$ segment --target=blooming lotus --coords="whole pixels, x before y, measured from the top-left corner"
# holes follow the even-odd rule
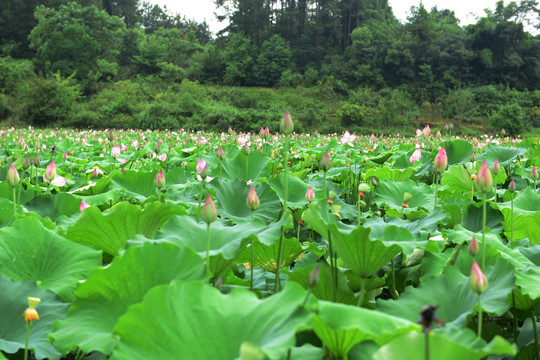
[[[111,155],[113,158],[117,158],[120,154],[121,150],[119,145],[115,145],[111,150]]]
[[[82,211],[92,206],[90,205],[83,200],[81,200],[80,207],[80,211]]]
[[[346,130],[346,131],[342,137],[341,137],[340,141],[342,145],[347,144],[351,146],[355,146],[352,143],[356,140],[358,136],[353,134],[353,135],[350,134],[348,130]]]
[[[421,158],[421,150],[418,148],[417,148],[410,157],[409,161],[414,164],[414,162],[420,160]]]

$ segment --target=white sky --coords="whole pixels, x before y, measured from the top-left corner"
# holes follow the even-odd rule
[[[219,23],[214,16],[216,9],[212,0],[149,0],[150,3],[166,6],[169,11],[173,13],[178,13],[182,16],[194,19],[199,22],[206,20],[210,27],[210,30],[215,33],[225,27],[225,23]],[[484,16],[484,9],[488,8],[494,11],[497,0],[454,0],[450,2],[447,0],[423,0],[423,4],[428,11],[434,6],[437,6],[439,10],[446,9],[454,10],[456,15],[460,20],[462,26],[475,22],[475,16]],[[411,6],[418,6],[421,0],[389,0],[389,3],[392,8],[395,15],[400,21],[405,22]],[[506,0],[504,4],[508,4],[511,0]]]

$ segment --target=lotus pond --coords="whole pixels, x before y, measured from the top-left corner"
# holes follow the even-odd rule
[[[491,136],[461,139],[448,133],[433,135],[428,128],[413,138],[400,136],[384,137],[343,134],[256,134],[171,131],[92,130],[0,128],[0,292],[0,358],[73,359],[400,359],[539,359],[537,319],[540,295],[540,197],[537,186],[540,151],[537,140]]]

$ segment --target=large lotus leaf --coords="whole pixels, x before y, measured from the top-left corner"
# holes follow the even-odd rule
[[[397,245],[401,248],[404,255],[410,255],[416,248],[427,249],[438,253],[439,249],[437,245],[431,241],[419,239],[415,236],[405,227],[398,226],[391,224],[387,224],[383,227],[379,222],[379,226],[375,227],[375,232],[373,228],[370,234],[371,239],[381,240],[386,246]]]
[[[494,144],[489,144],[487,149],[481,154],[477,156],[477,162],[482,163],[484,159],[488,164],[490,168],[497,159],[502,168],[503,167],[513,162],[513,161],[517,156],[521,156],[527,152],[527,149],[521,148],[514,148],[506,147]]]
[[[537,231],[540,227],[540,195],[533,192],[529,187],[524,190],[513,200],[514,211],[512,217],[512,205],[511,201],[499,204],[500,207],[505,219],[504,224],[504,234],[509,239],[511,238],[512,228],[513,225],[513,240],[522,240],[529,237],[530,242],[538,244],[540,243],[540,232]]]
[[[347,355],[350,349],[355,345],[361,342],[368,341],[373,341],[380,345],[385,344],[393,338],[408,331],[420,329],[419,325],[409,321],[380,312],[352,306],[324,301],[319,301],[319,309],[318,313],[314,313],[310,316],[313,329],[324,344],[337,358],[342,358],[347,359]]]
[[[291,270],[283,270],[288,276],[288,281],[292,281],[297,283],[307,290],[309,286],[308,281],[309,276],[316,266],[319,266],[319,280],[316,286],[313,287],[311,291],[319,300],[333,301],[334,297],[334,294],[331,269],[328,265],[321,263],[317,264],[314,264],[306,268]],[[347,277],[344,272],[338,271],[338,287],[337,302],[352,305],[357,305],[357,300],[347,282]]]
[[[478,302],[478,295],[471,289],[469,277],[462,274],[456,266],[447,266],[440,276],[431,278],[416,288],[407,288],[398,300],[377,300],[377,309],[388,314],[401,317],[411,321],[417,321],[421,307],[428,304],[439,305],[437,315],[448,324],[452,324],[461,327],[465,324],[466,318],[476,309]],[[513,267],[499,257],[492,266],[487,267],[485,273],[488,280],[488,290],[482,294],[482,307],[486,312],[501,315],[508,309],[508,294],[512,291],[514,278],[513,273]]]
[[[309,185],[305,183],[300,179],[289,174],[287,178],[288,179],[287,200],[287,207],[292,209],[303,208],[307,202],[305,198],[306,193],[309,187]],[[278,196],[284,203],[285,193],[284,188],[285,174],[283,173],[270,179],[268,183]]]
[[[278,241],[271,245],[267,245],[254,239],[253,244],[254,259],[255,267],[261,267],[267,271],[276,273],[277,269],[277,260],[279,249],[279,241]],[[282,244],[281,268],[290,266],[294,262],[306,251],[307,251],[296,238],[288,238],[284,237]],[[246,247],[236,259],[237,262],[244,263],[250,263],[251,255],[251,247]]]
[[[534,215],[540,212],[540,194],[535,193],[530,187],[528,187],[520,192],[513,202],[514,212],[514,217],[519,216]],[[510,200],[506,202],[498,204],[502,211],[506,218],[510,215],[512,205]]]
[[[107,253],[115,256],[119,254],[120,250],[125,248],[127,240],[133,238],[135,234],[142,234],[149,238],[153,238],[156,233],[172,216],[185,213],[184,209],[171,203],[152,202],[146,205],[144,209],[139,206],[131,204],[127,202],[122,202],[117,204],[102,214],[97,207],[91,207],[82,212],[80,217],[73,226],[69,226],[66,230],[60,233],[65,237],[78,243],[85,244],[104,251]]]
[[[13,204],[11,200],[4,198],[0,198],[0,227],[2,227],[9,224],[10,222],[13,218]]]
[[[234,179],[246,181],[251,180],[256,180],[263,176],[267,175],[264,171],[267,163],[269,162],[268,156],[258,151],[253,151],[247,156],[242,153],[238,153],[232,160],[226,157],[223,161],[223,177],[229,179]],[[247,173],[246,170],[246,165],[247,167]]]
[[[413,181],[408,179],[401,182],[397,182],[392,180],[380,181],[376,188],[374,201],[380,205],[386,205],[390,211],[389,215],[394,216],[399,216],[403,210],[404,215],[421,209],[428,209],[430,212],[434,207],[434,196],[429,186],[423,183],[417,184]],[[413,196],[407,203],[409,208],[403,208],[402,205],[404,201],[404,195],[406,192]]]
[[[448,169],[442,176],[441,181],[441,185],[446,186],[452,190],[453,194],[456,194],[456,192],[461,196],[465,198],[470,198],[472,189],[474,184],[471,178],[471,174],[462,166],[453,166]]]
[[[126,359],[132,360],[143,359],[235,359],[239,357],[242,343],[251,343],[263,351],[265,355],[272,359],[279,359],[287,355],[287,350],[295,346],[295,333],[306,327],[308,322],[308,312],[300,306],[306,295],[305,291],[297,284],[291,282],[279,293],[260,301],[255,294],[242,289],[236,289],[226,296],[207,284],[174,281],[169,285],[159,286],[148,292],[142,303],[132,306],[115,327],[114,332],[120,339],[118,346],[114,349],[111,360]]]
[[[372,238],[382,238],[385,230],[389,225],[394,225],[409,230],[416,238],[422,238],[422,231],[425,231],[425,239],[429,233],[433,233],[437,230],[439,223],[445,220],[449,215],[443,208],[436,208],[427,215],[421,217],[409,220],[404,220],[398,217],[387,217],[384,219],[381,217],[371,217],[362,225],[365,227],[370,227],[372,230],[371,234]]]
[[[348,233],[338,230],[335,224],[330,224],[329,227],[333,249],[349,268],[357,275],[366,278],[372,275],[379,270],[397,255],[401,250],[400,246],[394,244],[387,246],[383,241],[377,240],[371,240],[369,234],[371,229],[362,227],[358,227]]]
[[[443,143],[442,146],[444,146],[448,159],[448,166],[454,166],[452,165],[462,164],[470,161],[470,156],[473,151],[473,147],[471,143],[467,141],[461,140],[451,140]]]
[[[55,195],[41,196],[36,197],[24,205],[30,211],[34,211],[44,218],[48,217],[54,221],[60,216],[64,215],[68,217],[73,214],[79,212],[81,200],[77,197],[71,194],[65,193],[59,193]]]
[[[216,179],[211,182],[210,186],[216,189],[217,199],[220,205],[220,215],[236,220],[249,220],[251,217],[251,212],[246,203],[249,191],[251,186],[246,185],[245,181],[237,180],[224,180]],[[262,184],[254,187],[259,199],[260,207],[254,212],[254,216],[269,222],[276,219],[281,210],[281,203],[273,190],[266,184]]]
[[[503,244],[499,236],[488,231],[486,234],[486,251],[489,251],[488,248],[494,249],[500,256],[511,263],[517,270],[521,270],[535,265],[517,249],[512,249]],[[458,244],[463,243],[464,241],[468,243],[474,236],[481,245],[482,233],[475,233],[468,230],[459,225],[454,229],[445,231],[448,237],[448,241]]]
[[[386,180],[403,181],[410,178],[414,172],[414,168],[408,167],[405,169],[393,169],[393,170],[386,166],[380,168],[371,168],[366,171],[365,178],[368,179],[372,177],[375,177],[380,180]]]
[[[15,282],[0,275],[0,284],[3,294],[0,298],[0,307],[2,310],[0,313],[0,350],[9,353],[15,353],[17,350],[25,348],[26,324],[23,314],[28,305],[27,297],[36,297],[41,299],[41,302],[36,309],[39,315],[39,320],[34,320],[31,326],[28,348],[33,350],[36,358],[41,359],[47,358],[52,360],[60,359],[61,355],[54,345],[49,342],[48,335],[52,330],[54,321],[64,319],[68,308],[69,304],[63,303],[51,292],[40,288],[30,281]]]
[[[83,200],[90,205],[99,206],[108,203],[116,203],[121,197],[121,189],[114,188],[106,192],[94,195],[83,196],[79,195],[74,195],[74,197],[78,199],[79,205],[82,199]]]
[[[147,243],[140,247],[129,248],[122,257],[115,257],[108,268],[100,268],[93,271],[85,282],[80,284],[76,292],[76,298],[70,309],[66,320],[55,324],[54,331],[51,336],[58,348],[65,352],[77,346],[86,352],[98,351],[109,355],[117,341],[112,335],[113,329],[119,319],[128,309],[133,304],[141,302],[145,294],[155,286],[168,283],[175,278],[187,281],[204,279],[206,275],[206,269],[202,258],[190,249],[167,243],[155,244]]]
[[[463,212],[463,217],[461,225],[465,228],[471,231],[476,232],[481,232],[483,227],[483,203],[470,203],[464,207]],[[492,232],[497,233],[502,229],[502,225],[501,225],[504,220],[504,218],[500,211],[493,208],[490,204],[486,204],[486,225]]]
[[[515,345],[511,345],[498,335],[488,344],[484,341],[480,339],[469,329],[463,329],[450,328],[448,329],[439,329],[429,334],[429,358],[440,360],[473,360],[486,358],[489,355],[515,355],[516,351]],[[415,360],[424,358],[425,350],[425,334],[420,332],[409,332],[394,339],[380,348],[374,355],[374,360]]]
[[[63,238],[52,231],[45,228],[37,218],[27,217],[14,222],[11,227],[7,227],[0,230],[0,273],[15,280],[31,280],[44,289],[48,289],[54,292],[65,301],[72,299],[78,281],[85,279],[88,273],[95,267],[101,265],[101,253],[88,247],[74,243]]]
[[[534,300],[540,297],[540,268],[536,267],[522,272],[517,271],[515,272],[516,280],[516,285],[521,287],[521,292],[526,295],[530,296],[531,299]]]
[[[143,202],[152,195],[156,195],[156,187],[154,181],[157,172],[129,170],[127,170],[123,173],[115,173],[111,179],[111,184],[125,193],[126,197],[129,199],[133,198],[138,200],[139,202]]]

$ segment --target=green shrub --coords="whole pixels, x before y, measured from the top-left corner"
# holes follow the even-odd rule
[[[341,120],[343,125],[348,128],[352,126],[361,126],[367,111],[366,105],[361,105],[353,104],[346,102],[340,108],[337,113],[338,116]]]
[[[490,124],[493,130],[498,131],[505,130],[507,134],[513,136],[518,134],[524,130],[524,122],[523,120],[524,116],[523,109],[517,104],[511,104],[502,106],[497,113],[490,117]]]
[[[173,129],[178,128],[179,124],[173,113],[172,113],[170,104],[161,101],[157,101],[152,103],[147,104],[141,112],[135,115],[134,122],[135,127],[142,129],[158,130]]]

